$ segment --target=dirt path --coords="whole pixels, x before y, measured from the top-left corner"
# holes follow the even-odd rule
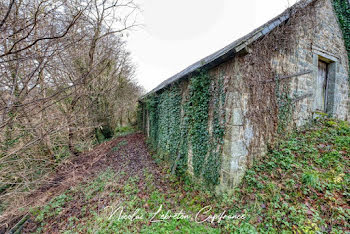
[[[93,150],[83,154],[58,168],[56,174],[52,175],[48,182],[26,199],[26,208],[40,206],[46,203],[51,199],[68,189],[78,184],[88,180],[94,177],[108,168],[110,168],[116,173],[123,171],[126,179],[131,176],[138,176],[140,179],[139,186],[141,190],[144,185],[143,179],[144,175],[143,173],[145,168],[153,173],[155,178],[160,178],[160,170],[152,159],[148,152],[143,134],[135,133],[106,142],[98,146]],[[14,213],[9,213],[3,217],[1,224],[0,233],[4,233],[6,226],[10,227],[17,223],[26,213],[19,214],[18,211]],[[30,220],[25,224],[24,232],[29,232],[35,230],[35,225]],[[162,190],[164,185],[161,180],[156,179],[155,185]],[[71,215],[67,212],[67,216]],[[74,207],[77,209],[80,207]],[[59,230],[54,228],[53,230]]]
[[[129,233],[172,233],[181,231],[185,233],[247,233],[266,232],[279,233],[284,231],[300,233],[305,230],[342,233],[349,230],[346,211],[349,207],[346,198],[348,176],[349,135],[350,131],[348,123],[326,120],[325,124],[314,125],[311,129],[291,135],[290,139],[281,141],[279,145],[260,160],[252,167],[240,187],[231,195],[217,196],[188,177],[175,177],[170,174],[167,163],[159,158],[152,159],[147,150],[144,137],[140,134],[133,134],[110,141],[98,146],[93,150],[61,166],[55,175],[51,176],[50,182],[27,199],[30,206],[40,206],[31,212],[23,229],[23,233],[64,233]],[[128,217],[137,211],[143,216],[137,220],[122,218],[113,212],[121,207],[126,209],[124,214]],[[222,220],[223,222],[207,219],[224,213],[233,217],[242,215],[246,218]],[[161,218],[163,217],[179,217],[174,215],[183,212],[187,218]],[[210,216],[207,209],[205,214],[201,209],[210,207]],[[150,222],[155,213],[157,222]],[[21,216],[17,217],[16,224]]]

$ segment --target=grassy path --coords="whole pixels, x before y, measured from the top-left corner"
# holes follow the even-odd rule
[[[143,134],[133,134],[124,136],[98,146],[95,150],[63,166],[52,179],[50,184],[37,192],[30,199],[39,203],[32,202],[29,218],[23,228],[23,233],[41,232],[46,233],[129,233],[134,232],[151,233],[347,233],[350,229],[350,189],[350,128],[349,123],[331,120],[322,120],[302,130],[294,132],[271,148],[267,155],[256,161],[246,174],[241,184],[231,195],[225,194],[218,196],[185,178],[179,179],[170,175],[169,168],[156,155],[150,156]]]
[[[141,134],[131,134],[108,143],[104,148],[104,153],[100,150],[98,158],[86,160],[95,163],[86,169],[88,176],[82,179],[80,183],[66,190],[45,205],[31,210],[32,217],[25,223],[23,233],[41,232],[50,233],[64,232],[69,233],[85,233],[146,232],[157,232],[183,230],[205,232],[210,231],[219,232],[203,224],[198,224],[192,220],[196,210],[200,210],[202,205],[205,205],[202,192],[195,189],[191,184],[186,185],[182,182],[170,176],[167,168],[157,165],[148,153],[144,138]],[[172,216],[183,210],[183,219],[178,220],[174,217],[165,218],[161,216],[167,213]]]

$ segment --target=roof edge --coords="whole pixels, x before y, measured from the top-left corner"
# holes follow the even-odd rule
[[[226,61],[234,57],[238,54],[243,51],[251,44],[269,33],[274,29],[279,26],[287,20],[299,9],[308,6],[312,2],[317,0],[301,0],[285,10],[285,11],[271,20],[254,30],[250,33],[242,37],[225,47],[202,59],[191,65],[180,72],[169,78],[161,83],[156,87],[146,94],[142,96],[139,100],[141,101],[146,98],[150,95],[159,91],[176,82],[188,77],[199,70],[204,68],[209,69],[213,68]]]

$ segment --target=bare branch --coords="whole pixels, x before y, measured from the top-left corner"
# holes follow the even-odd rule
[[[10,14],[10,13],[15,2],[15,0],[10,0],[10,3],[7,11],[3,19],[1,20],[0,25],[0,30],[2,27],[5,23]]]

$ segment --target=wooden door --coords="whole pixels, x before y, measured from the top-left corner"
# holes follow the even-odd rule
[[[318,67],[317,85],[316,96],[316,101],[317,105],[316,107],[317,111],[319,111],[326,112],[327,92],[327,88],[328,84],[327,79],[327,63],[320,61],[319,60]]]

